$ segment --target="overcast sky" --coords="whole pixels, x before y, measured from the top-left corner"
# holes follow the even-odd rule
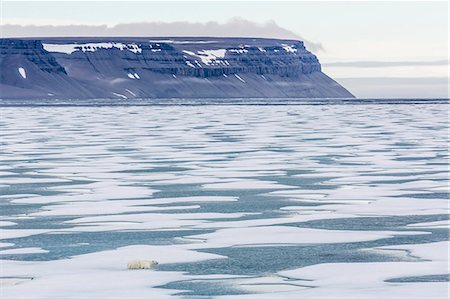
[[[308,48],[316,54],[323,65],[323,70],[359,97],[448,97],[448,1],[397,1],[379,2],[357,1],[344,2],[266,1],[199,1],[165,2],[147,1],[130,2],[110,1],[89,2],[85,1],[72,2],[68,1],[46,2],[2,1],[2,36],[101,35],[165,35],[192,35],[248,36],[304,39]],[[66,25],[83,25],[75,27]]]

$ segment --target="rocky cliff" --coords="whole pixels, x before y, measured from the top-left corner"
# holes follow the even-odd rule
[[[44,39],[0,39],[0,97],[5,99],[24,98],[86,99],[95,98],[232,98],[281,97],[335,98],[354,97],[348,91],[323,73],[317,57],[308,51],[301,41],[287,40],[236,38],[48,38]]]

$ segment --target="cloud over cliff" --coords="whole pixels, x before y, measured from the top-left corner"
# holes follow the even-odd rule
[[[240,18],[233,18],[224,23],[215,22],[199,23],[187,22],[183,21],[177,22],[146,22],[119,24],[113,26],[101,25],[30,25],[4,24],[0,26],[3,37],[80,37],[103,36],[101,37],[118,36],[151,36],[155,37],[162,36],[170,37],[183,36],[196,36],[238,37],[273,38],[303,40],[307,48],[314,52],[323,50],[322,44],[306,40],[299,35],[291,31],[281,27],[273,21],[269,21],[264,23],[257,23]]]

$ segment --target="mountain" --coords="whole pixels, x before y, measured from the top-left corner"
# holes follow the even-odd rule
[[[0,99],[46,99],[141,98],[285,98],[349,98],[353,95],[321,71],[321,66],[316,56],[307,50],[302,41],[290,40],[242,38],[180,38],[109,38],[52,38],[30,39],[0,39]]]

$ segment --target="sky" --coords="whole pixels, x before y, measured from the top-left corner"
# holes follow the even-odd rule
[[[47,2],[37,1],[1,1],[2,9],[1,31],[2,37],[19,36],[78,35],[116,35],[120,34],[139,35],[199,35],[246,36],[302,39],[306,41],[306,46],[320,59],[324,72],[342,84],[358,97],[448,97],[449,1],[225,1],[96,1],[60,1]]]

